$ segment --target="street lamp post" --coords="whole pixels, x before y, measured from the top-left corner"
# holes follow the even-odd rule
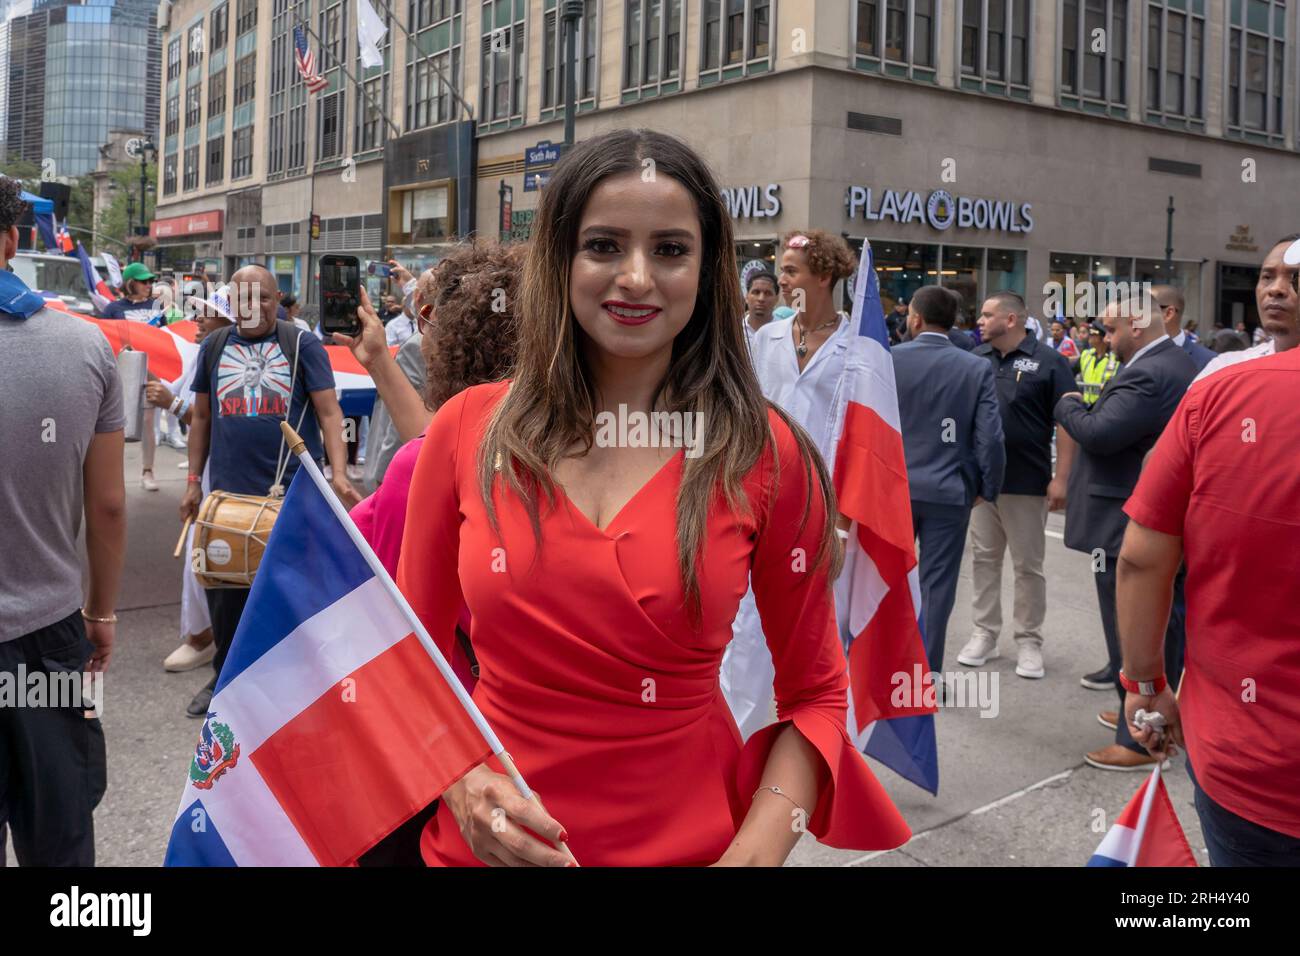
[[[565,31],[564,49],[565,71],[565,106],[564,147],[570,147],[574,144],[576,101],[576,36],[578,24],[583,14],[584,0],[562,0],[561,14]]]
[[[136,229],[136,235],[141,236],[148,235],[148,224],[146,191],[147,187],[147,165],[149,154],[157,155],[157,149],[151,138],[146,138],[139,148],[140,162],[140,224]],[[143,249],[139,250],[140,260],[143,261]]]

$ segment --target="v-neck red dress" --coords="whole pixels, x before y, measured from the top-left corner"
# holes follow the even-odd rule
[[[858,849],[894,848],[910,838],[910,830],[846,734],[847,674],[826,573],[812,568],[825,505],[816,484],[807,481],[792,433],[770,412],[781,479],[777,483],[771,447],[743,480],[754,514],[747,518],[728,509],[720,494],[709,515],[699,572],[703,623],[690,623],[676,557],[675,502],[684,464],[682,451],[665,464],[601,531],[559,491],[554,509],[542,499],[540,552],[521,501],[498,485],[494,493],[502,538],[491,531],[476,480],[477,453],[490,413],[509,385],[499,383],[472,387],[443,404],[430,427],[414,473],[399,569],[399,585],[444,653],[450,653],[462,600],[468,605],[480,674],[472,696],[551,815],[567,829],[571,849],[582,865],[704,865],[718,860],[744,820],[774,739],[790,720],[815,747],[829,768],[829,780],[811,811],[807,829],[829,846]],[[774,659],[778,720],[743,744],[719,686],[720,663],[751,574],[758,608]],[[444,801],[422,835],[422,854],[429,865],[476,865]]]

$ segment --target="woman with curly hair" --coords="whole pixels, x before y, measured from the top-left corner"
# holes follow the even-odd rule
[[[437,409],[450,397],[470,386],[504,379],[514,363],[517,286],[524,259],[524,247],[481,240],[456,246],[451,253],[419,277],[413,298],[417,313],[418,348],[424,362],[423,394],[417,394],[404,375],[399,382],[389,382],[385,395],[399,430],[420,428],[393,456],[376,491],[350,513],[391,574],[396,575],[411,476],[428,425]],[[366,299],[360,311],[364,332],[383,337],[378,318]]]
[[[545,805],[521,798],[494,759],[472,769],[446,791],[422,838],[422,855],[429,865],[567,865],[558,843],[567,843],[579,863],[594,865],[780,865],[806,828],[832,847],[886,848],[906,842],[910,831],[846,734],[847,675],[829,588],[840,560],[830,479],[806,433],[764,399],[747,354],[730,221],[717,182],[699,155],[678,139],[648,130],[620,129],[584,140],[561,159],[542,197],[520,295],[518,353],[511,381],[471,387],[446,401],[435,416],[415,468],[397,583],[445,654],[451,651],[460,608],[467,604],[480,671],[473,698]],[[779,719],[743,744],[717,683],[737,604],[751,578],[776,660]],[[687,448],[664,434],[675,413],[704,425]],[[630,425],[615,440],[601,423],[611,414]]]

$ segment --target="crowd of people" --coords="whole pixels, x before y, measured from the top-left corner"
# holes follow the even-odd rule
[[[799,837],[791,808],[830,846],[871,849],[899,846],[910,832],[848,733],[843,521],[832,484],[849,342],[858,332],[838,299],[858,260],[843,238],[817,228],[783,236],[775,270],[738,278],[727,211],[709,166],[684,142],[647,130],[619,130],[589,139],[565,155],[543,195],[531,244],[468,240],[416,277],[394,262],[394,290],[374,305],[363,289],[356,336],[337,336],[372,377],[378,397],[352,453],[324,344],[263,266],[247,266],[181,308],[198,326],[199,353],[177,380],[147,384],[147,407],[185,426],[187,481],[178,516],[192,519],[210,491],[278,496],[299,467],[285,448],[279,422],[292,424],[507,748],[528,756],[528,777],[546,806],[521,799],[495,761],[477,767],[359,862],[374,865],[568,865],[555,840],[594,864],[781,864]],[[1291,796],[1300,780],[1300,713],[1293,693],[1300,628],[1285,601],[1300,569],[1294,436],[1300,432],[1300,243],[1292,235],[1268,249],[1256,291],[1263,338],[1248,345],[1231,329],[1214,331],[1207,349],[1183,323],[1184,294],[1164,284],[1084,320],[1053,319],[1044,330],[1015,290],[991,292],[970,324],[954,291],[925,285],[887,314],[931,671],[943,673],[959,572],[970,541],[973,628],[954,657],[961,667],[984,668],[1009,634],[1020,678],[1042,680],[1050,666],[1044,533],[1049,511],[1064,511],[1066,547],[1090,556],[1098,604],[1098,669],[1080,681],[1117,699],[1097,716],[1116,738],[1084,759],[1099,770],[1145,770],[1184,747],[1213,864],[1300,864],[1300,819]],[[7,272],[0,274],[0,504],[17,538],[0,553],[0,664],[103,671],[111,659],[125,540],[122,390],[108,343],[91,323],[69,322]],[[93,864],[92,814],[106,783],[100,722],[75,708],[0,711],[0,832],[7,822],[20,863]],[[163,663],[170,670],[212,669],[186,713],[204,717],[249,596],[248,587],[203,588],[187,561],[181,597],[181,645]],[[697,456],[665,444],[598,442],[595,416],[616,409],[699,413],[708,426]],[[153,273],[132,263],[112,318],[157,321]],[[5,261],[14,254],[21,199],[0,179]],[[1004,628],[1000,581],[1010,551],[1015,600]],[[90,589],[83,593],[75,540],[84,519]],[[1166,716],[1162,737],[1134,722],[1139,707]],[[649,672],[668,708],[646,706],[641,678]],[[144,487],[152,492],[153,444],[144,445]],[[60,441],[41,441],[40,422],[56,420]]]

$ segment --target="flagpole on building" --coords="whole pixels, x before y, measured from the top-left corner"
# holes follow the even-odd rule
[[[372,109],[374,109],[396,136],[401,136],[401,131],[362,85],[337,56],[330,54],[336,65],[352,83],[357,87]],[[331,68],[325,66],[323,60],[326,50],[326,46],[317,34],[311,30],[305,19],[299,24],[310,39],[315,40],[321,52],[321,67],[322,73]]]
[[[473,110],[460,94],[456,86],[448,81],[446,77],[434,59],[435,53],[421,54],[417,62],[427,62],[442,82],[450,91],[452,96],[462,108],[470,121],[474,120]],[[379,6],[407,39],[415,48],[416,52],[420,53],[419,46],[414,37],[401,22],[388,5],[387,0],[376,0]]]
[[[394,602],[464,709],[520,794],[540,807],[540,801],[526,783],[498,738],[405,598],[334,492],[307,450],[304,441],[287,421],[282,421],[280,425],[291,454],[298,457],[301,466],[314,482],[333,513],[377,579]],[[566,844],[558,842],[551,845],[576,864],[576,860]]]

